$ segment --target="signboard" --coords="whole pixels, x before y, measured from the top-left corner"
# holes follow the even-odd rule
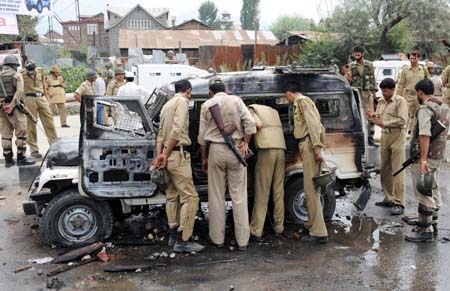
[[[19,35],[19,33],[16,15],[12,14],[1,14],[0,12],[0,34]]]
[[[38,16],[52,16],[52,9],[51,0],[0,0],[0,14],[16,14]]]

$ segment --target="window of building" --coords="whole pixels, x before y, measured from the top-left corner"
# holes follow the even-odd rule
[[[68,28],[69,31],[79,31],[79,26],[77,25],[69,25]]]
[[[152,24],[150,20],[128,20],[127,24],[127,28],[130,29],[150,29],[152,28]]]
[[[87,24],[87,34],[90,35],[97,34],[97,24]]]

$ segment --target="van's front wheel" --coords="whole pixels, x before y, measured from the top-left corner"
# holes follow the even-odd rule
[[[308,213],[306,201],[306,197],[303,186],[303,177],[299,176],[293,178],[289,180],[285,187],[285,209],[286,215],[289,221],[296,224],[301,224],[305,223],[308,219]],[[321,201],[323,212],[324,219],[327,221],[332,219],[336,206],[336,200],[334,191],[334,187],[329,187],[327,193],[322,193],[321,197]]]
[[[82,197],[76,190],[67,190],[56,197],[49,203],[44,212],[42,220],[43,228],[45,234],[49,242],[57,245],[73,247],[83,246],[92,243],[108,238],[111,235],[113,227],[113,214],[109,204],[103,201],[96,201],[86,197]]]

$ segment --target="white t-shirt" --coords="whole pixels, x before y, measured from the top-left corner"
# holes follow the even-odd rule
[[[141,86],[137,85],[133,82],[127,82],[126,84],[120,87],[118,91],[117,96],[131,96],[129,97],[139,96],[144,101],[152,94]]]
[[[97,78],[93,84],[94,90],[95,95],[105,95],[106,91],[106,87],[104,79],[100,77],[97,77]]]

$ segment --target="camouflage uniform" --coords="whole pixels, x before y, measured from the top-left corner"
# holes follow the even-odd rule
[[[444,101],[450,108],[450,66],[447,66],[442,76],[442,81],[444,85],[446,88],[444,95]]]

